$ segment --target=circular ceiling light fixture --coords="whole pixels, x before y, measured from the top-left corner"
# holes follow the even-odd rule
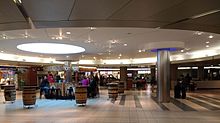
[[[83,52],[86,50],[83,48],[78,46],[66,44],[52,43],[25,43],[27,44],[23,44],[17,45],[17,48],[20,50],[36,53],[51,54],[71,54]]]

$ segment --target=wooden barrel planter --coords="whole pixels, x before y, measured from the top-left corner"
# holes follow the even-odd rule
[[[87,97],[87,86],[76,86],[75,91],[75,98],[76,104],[86,105]]]
[[[11,101],[13,103],[16,99],[16,92],[15,85],[4,85],[4,93],[5,101]],[[5,103],[4,101],[3,103]]]
[[[28,106],[35,105],[36,101],[36,87],[34,86],[24,86],[23,93],[22,94],[23,100],[23,104],[24,106]]]
[[[115,99],[116,100],[118,96],[118,83],[109,83],[108,86],[108,92],[109,98]]]
[[[118,84],[118,92],[119,94],[123,94],[124,92],[124,82],[122,81],[121,80]]]

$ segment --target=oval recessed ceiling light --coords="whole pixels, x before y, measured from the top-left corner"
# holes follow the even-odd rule
[[[142,50],[138,50],[138,52],[142,52]]]
[[[85,51],[85,49],[81,47],[73,45],[66,44],[52,43],[25,43],[27,44],[23,44],[17,45],[17,48],[24,51],[32,52],[36,53],[51,54],[71,54],[83,52]]]
[[[207,41],[206,44],[207,44],[211,42]]]
[[[209,46],[210,45],[206,45],[207,49]]]
[[[127,44],[124,44],[124,46],[127,46]]]
[[[184,52],[184,50],[181,50],[181,52]]]

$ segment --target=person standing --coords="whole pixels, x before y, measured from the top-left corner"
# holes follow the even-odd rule
[[[44,76],[44,78],[41,83],[40,86],[40,98],[41,100],[41,96],[43,95],[44,92],[44,95],[48,95],[49,86],[49,82],[48,81],[47,76]]]

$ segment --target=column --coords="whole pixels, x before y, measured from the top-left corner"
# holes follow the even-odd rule
[[[158,75],[157,84],[158,82],[157,94],[158,102],[169,102],[170,100],[170,51],[166,50],[158,50],[157,53],[157,77]]]
[[[72,68],[71,61],[65,61],[64,64],[64,66],[66,74],[65,82],[72,82]]]
[[[124,83],[124,87],[126,90],[127,86],[127,67],[125,66],[121,67],[120,68],[120,81],[123,81]]]

